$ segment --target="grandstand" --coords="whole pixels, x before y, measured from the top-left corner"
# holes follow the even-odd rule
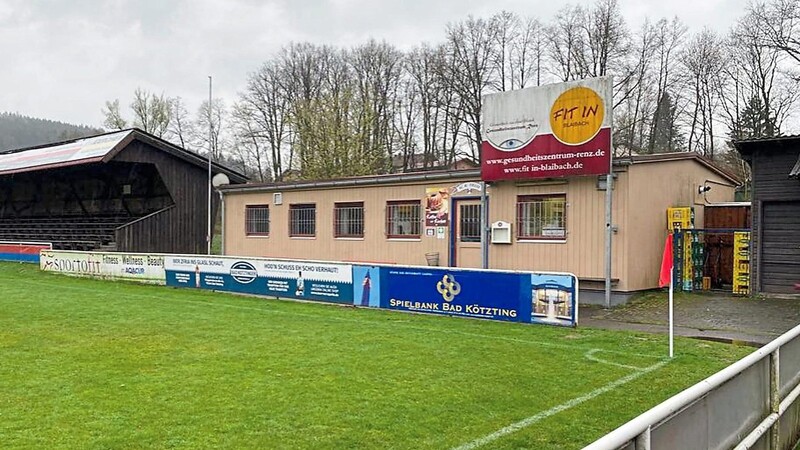
[[[129,129],[70,141],[8,151],[0,154],[0,241],[50,241],[55,249],[145,252],[206,253],[208,187],[208,164],[207,159],[138,129]],[[246,182],[246,176],[226,167],[212,162],[212,174],[224,173],[233,184]],[[215,194],[212,201],[215,209],[218,202]]]

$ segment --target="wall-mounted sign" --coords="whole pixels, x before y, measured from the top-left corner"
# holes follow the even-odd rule
[[[610,171],[611,151],[612,82],[610,77],[601,77],[491,94],[484,97],[482,115],[481,177],[485,181],[526,178],[561,177],[565,176],[606,174]]]
[[[477,194],[481,193],[482,187],[481,183],[477,182],[465,182],[459,184],[455,186],[449,191],[452,196],[461,195],[468,195]]]
[[[450,199],[450,193],[448,188],[439,187],[437,188],[426,188],[425,205],[425,227],[448,226]]]

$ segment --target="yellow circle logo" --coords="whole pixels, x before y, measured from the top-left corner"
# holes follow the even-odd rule
[[[575,87],[564,92],[558,97],[551,108],[550,123],[553,134],[560,142],[571,145],[577,145],[585,143],[595,136],[603,123],[604,113],[604,104],[602,98],[592,89],[585,87]]]

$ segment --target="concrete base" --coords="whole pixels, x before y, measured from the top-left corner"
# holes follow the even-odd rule
[[[605,306],[605,291],[603,290],[579,288],[579,304],[587,304]],[[614,306],[626,304],[631,297],[636,293],[634,292],[619,292],[611,290],[610,306]]]

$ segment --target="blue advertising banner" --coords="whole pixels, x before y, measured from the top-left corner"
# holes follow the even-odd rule
[[[376,266],[352,266],[353,276],[353,292],[354,290],[353,303],[356,306],[380,308],[381,306],[380,296],[381,286],[380,267]]]
[[[200,288],[259,295],[353,304],[352,270],[350,265],[342,264],[226,257],[198,256],[166,256],[164,263],[167,286]]]
[[[508,272],[492,270],[422,267],[358,265],[319,262],[189,255],[191,256],[169,255],[164,257],[166,284],[170,286],[200,288],[286,298],[311,300],[347,304],[357,306],[515,322],[573,326],[577,324],[578,283],[575,275],[559,273]]]
[[[381,273],[382,293],[382,306],[390,309],[481,318],[496,320],[520,322],[530,322],[531,312],[531,301],[519,301],[524,298],[530,300],[530,274],[464,270],[457,270],[397,267],[384,267]]]

